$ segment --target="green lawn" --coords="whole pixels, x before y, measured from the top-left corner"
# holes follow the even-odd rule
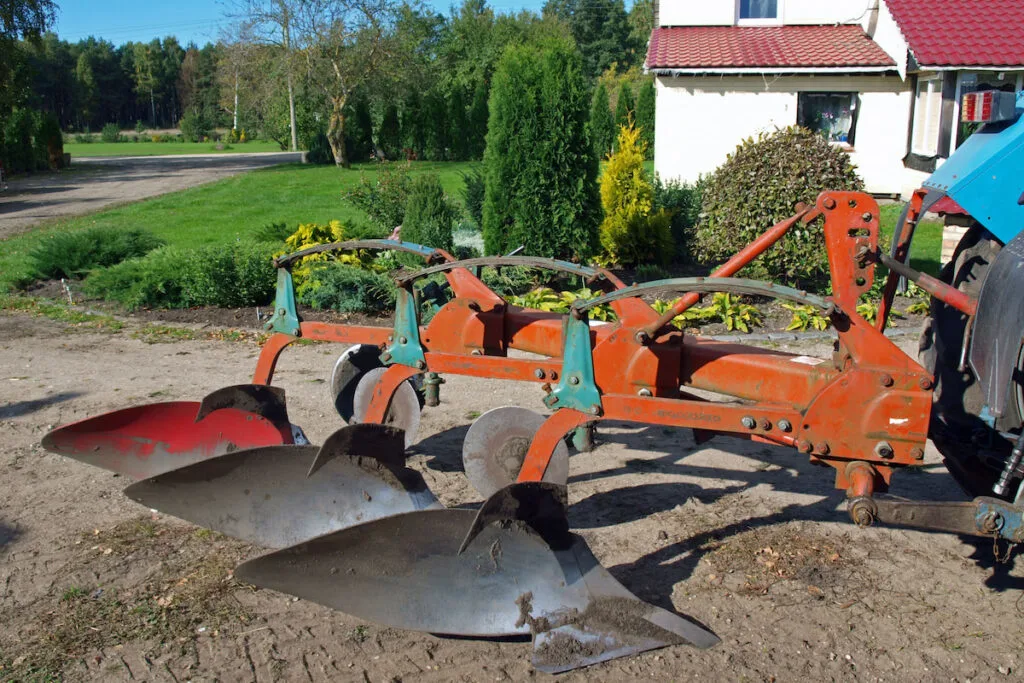
[[[228,243],[251,234],[263,225],[280,222],[293,226],[308,222],[326,222],[332,219],[347,220],[368,220],[363,212],[342,201],[342,192],[354,186],[363,172],[370,178],[376,174],[376,166],[370,163],[345,170],[334,167],[291,164],[258,170],[199,187],[129,204],[80,217],[50,222],[30,232],[0,241],[0,292],[8,291],[13,284],[29,275],[27,255],[46,235],[95,226],[130,227],[148,230],[172,245],[212,245]],[[474,163],[438,162],[412,162],[412,174],[437,172],[445,191],[460,198],[464,190],[462,175],[473,167]]]
[[[911,248],[910,266],[918,270],[937,276],[940,269],[940,261],[943,225],[940,220],[926,220],[920,222],[916,228]],[[895,230],[896,223],[902,210],[902,204],[888,204],[880,207],[881,211],[880,219],[882,232],[887,239],[886,245],[890,244]]]
[[[72,154],[72,159],[76,158],[102,156],[145,156],[168,155],[238,153],[281,152],[280,146],[276,142],[260,140],[233,144],[224,143],[225,150],[217,150],[218,143],[208,142],[201,143],[153,142],[124,142],[112,143],[100,142],[86,143],[64,142],[64,152]]]

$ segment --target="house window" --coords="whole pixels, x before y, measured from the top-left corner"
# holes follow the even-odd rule
[[[739,19],[778,19],[778,0],[739,0]]]
[[[737,0],[737,23],[754,25],[777,24],[781,18],[781,7],[783,0]]]
[[[856,123],[857,93],[801,92],[798,96],[797,124],[821,134],[830,141],[849,145],[853,145]]]
[[[942,100],[942,80],[940,76],[929,78],[918,78],[916,90],[911,153],[925,157],[935,157],[938,153],[938,145],[941,122]]]

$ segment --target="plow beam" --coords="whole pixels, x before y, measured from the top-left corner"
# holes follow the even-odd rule
[[[639,600],[606,572],[581,537],[569,533],[565,513],[565,487],[545,483],[515,484],[495,494],[479,512],[460,509],[425,510],[388,517],[323,536],[240,564],[234,575],[241,580],[301,597],[388,626],[440,634],[488,637],[532,634],[534,646],[533,663],[541,672],[556,673],[677,643],[708,647],[719,642],[713,633],[674,614]]]
[[[48,451],[136,479],[149,477],[235,450],[293,443],[292,429],[284,405],[284,390],[244,384],[215,391],[200,402],[169,402],[144,405],[115,411],[59,427],[43,437],[42,445]]]
[[[236,538],[277,549],[391,514],[440,507],[419,474],[404,466],[404,436],[400,430],[373,424],[343,426],[321,446],[274,446],[237,451],[189,465],[133,484],[124,491],[129,498],[159,511]]]

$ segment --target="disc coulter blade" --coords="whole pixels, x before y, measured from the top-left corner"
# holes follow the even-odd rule
[[[357,344],[348,348],[340,355],[333,368],[329,389],[331,398],[337,412],[347,424],[353,421],[354,409],[354,395],[360,379],[369,371],[384,366],[379,357],[382,351],[374,345]]]
[[[395,391],[385,416],[385,425],[400,429],[405,432],[405,446],[410,447],[416,443],[422,405],[419,394],[410,381],[403,381]],[[387,368],[379,367],[366,372],[358,382],[353,398],[353,412],[352,422],[361,424],[368,410],[376,385]]]
[[[378,519],[250,560],[238,567],[234,575],[241,580],[301,597],[383,625],[433,633],[470,636],[534,635],[534,666],[553,673],[676,643],[707,647],[719,641],[713,633],[672,613],[643,602],[621,585],[601,566],[582,538],[572,534],[552,514],[551,496],[564,498],[564,488],[541,483],[515,484],[499,492],[497,502],[487,501],[479,512],[456,509],[425,510]]]
[[[126,496],[149,507],[224,534],[272,548],[279,548],[385,516],[439,506],[420,475],[404,466],[403,434],[398,430],[378,425],[349,425],[335,432],[322,446],[273,446],[232,452],[146,479],[125,489]]]
[[[264,386],[250,391],[254,384],[219,389],[200,402],[170,402],[137,406],[111,412],[59,427],[43,437],[42,444],[48,451],[136,479],[145,478],[237,449],[288,443],[293,440],[284,405],[284,391]]]
[[[464,440],[462,457],[465,472],[472,486],[485,498],[516,481],[534,436],[546,420],[545,416],[521,407],[499,407],[485,413],[472,423]],[[564,442],[560,441],[553,454],[543,479],[546,482],[565,485],[568,479],[569,461],[569,451]]]

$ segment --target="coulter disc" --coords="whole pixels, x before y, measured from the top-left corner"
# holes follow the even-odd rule
[[[376,346],[365,344],[357,344],[346,349],[339,357],[334,366],[329,387],[330,395],[335,409],[346,423],[351,423],[354,413],[353,397],[360,379],[369,371],[384,366],[379,358],[381,352]]]
[[[518,407],[500,407],[484,413],[470,427],[464,441],[462,458],[465,472],[470,482],[477,491],[486,498],[503,488],[515,482],[534,436],[546,419],[543,415]],[[542,481],[563,485],[567,483],[569,464],[569,453],[564,441],[559,441]]]
[[[416,443],[420,418],[421,404],[418,392],[410,381],[403,381],[394,393],[385,416],[384,425],[404,430],[406,449]],[[358,382],[353,397],[353,413],[352,422],[361,423],[369,407],[375,387],[387,368],[379,367],[365,373]]]

